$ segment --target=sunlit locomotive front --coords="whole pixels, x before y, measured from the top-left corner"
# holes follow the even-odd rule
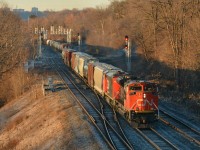
[[[156,85],[157,84],[144,81],[134,80],[129,80],[124,83],[124,102],[125,116],[129,122],[133,123],[134,126],[139,127],[144,127],[149,126],[149,125],[157,120],[159,116],[158,103],[158,90]]]

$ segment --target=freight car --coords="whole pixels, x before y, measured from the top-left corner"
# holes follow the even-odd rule
[[[143,80],[138,80],[126,72],[121,69],[116,67],[109,64],[99,62],[97,59],[85,53],[76,51],[71,49],[66,48],[62,50],[62,56],[65,63],[70,68],[86,81],[89,86],[96,91],[116,110],[121,114],[135,127],[147,127],[157,120],[159,116],[158,101],[158,89],[156,84]]]
[[[46,44],[53,47],[60,52],[64,51],[63,50],[63,49],[68,48],[69,48],[69,44],[67,43],[56,41],[52,40],[48,40],[47,39]]]

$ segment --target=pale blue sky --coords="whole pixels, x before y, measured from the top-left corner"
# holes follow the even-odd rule
[[[8,3],[9,7],[14,8],[12,9],[19,8],[24,9],[30,11],[32,7],[38,7],[40,11],[48,10],[52,10],[57,11],[65,9],[71,9],[76,8],[80,9],[88,7],[93,7],[95,8],[97,6],[107,6],[110,2],[110,0],[2,0],[7,3]]]

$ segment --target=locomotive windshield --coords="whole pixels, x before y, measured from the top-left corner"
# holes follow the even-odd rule
[[[153,84],[146,84],[144,87],[144,91],[147,92],[151,92],[156,91],[156,86]]]
[[[143,90],[142,89],[142,86],[134,85],[135,86],[130,86],[130,90],[139,91]]]

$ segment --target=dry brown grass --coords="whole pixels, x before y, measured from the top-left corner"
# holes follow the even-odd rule
[[[0,83],[0,102],[1,100],[0,107],[1,107],[11,100],[20,96],[24,93],[29,89],[35,84],[38,82],[40,82],[40,79],[41,77],[36,76],[30,73],[30,74],[25,73],[23,69],[21,68],[16,68],[16,69],[11,72],[10,72],[6,74],[2,77],[2,81]],[[39,93],[38,90],[37,93]]]
[[[5,131],[9,131],[15,128],[16,128],[16,126],[22,122],[23,122],[24,118],[24,116],[20,116],[14,119],[14,120],[9,122],[6,126],[6,127]]]
[[[13,139],[9,141],[8,144],[6,144],[3,148],[2,146],[2,150],[11,150],[15,149],[18,144],[20,141],[20,139]]]

